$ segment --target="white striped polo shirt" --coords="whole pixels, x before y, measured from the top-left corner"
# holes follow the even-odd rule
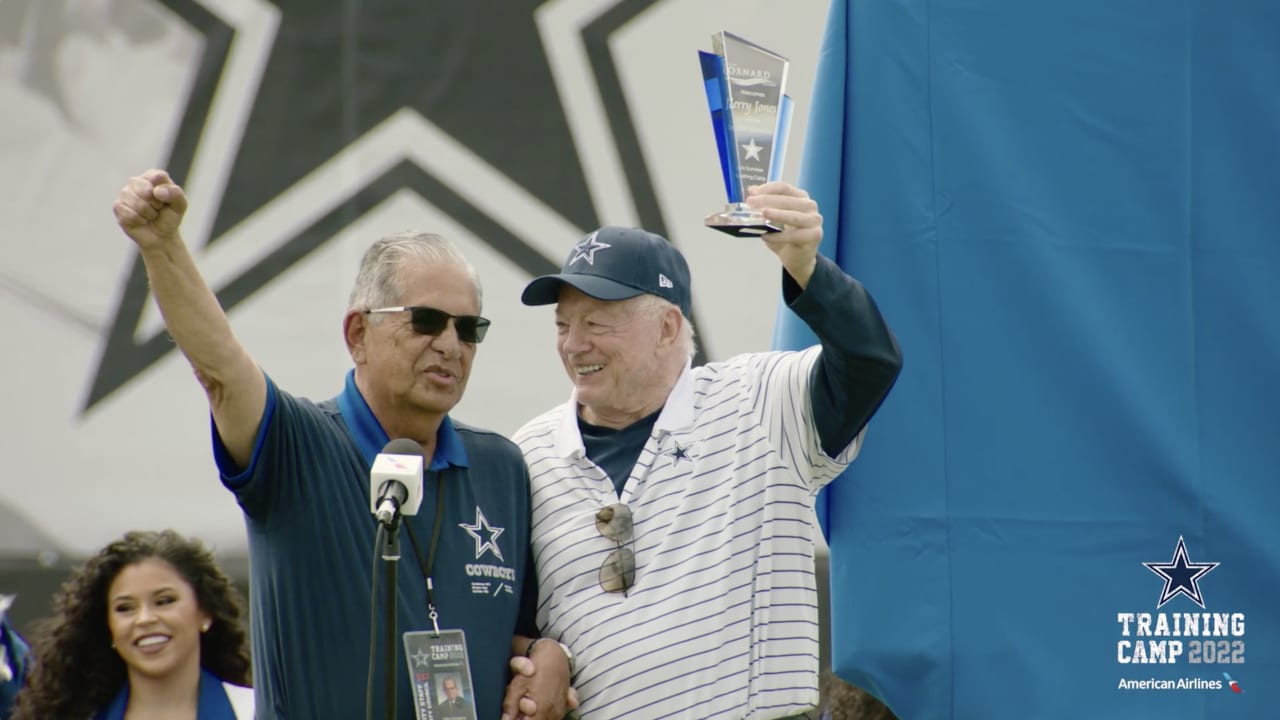
[[[578,428],[575,399],[530,421],[514,435],[529,465],[532,484],[533,542],[540,587],[538,622],[544,633],[569,645],[577,658],[576,686],[583,720],[663,718],[776,718],[802,712],[818,704],[818,622],[814,562],[814,495],[857,456],[862,433],[834,460],[823,453],[809,403],[809,381],[821,349],[816,346],[804,351],[755,353],[684,371],[675,385],[619,499],[604,472],[587,458]],[[594,524],[597,510],[620,501],[630,507],[635,521],[631,546],[637,562],[635,585],[625,594],[605,592],[597,582],[602,562],[619,544],[602,536]]]

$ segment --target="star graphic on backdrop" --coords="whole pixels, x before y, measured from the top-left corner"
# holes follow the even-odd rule
[[[745,159],[752,160],[760,160],[759,154],[765,147],[756,144],[754,138],[751,138],[747,144],[741,146],[745,153]]]
[[[1192,563],[1189,559],[1183,538],[1180,536],[1171,561],[1167,563],[1142,563],[1152,572],[1164,578],[1165,582],[1157,607],[1161,607],[1178,594],[1185,595],[1204,610],[1205,606],[1198,584],[1198,580],[1218,566],[1219,562]]]
[[[481,510],[477,505],[476,510],[476,520],[474,524],[459,523],[459,527],[463,528],[476,542],[475,559],[479,559],[486,550],[490,551],[500,561],[505,561],[497,543],[498,539],[506,529],[491,526]]]
[[[594,254],[599,251],[612,247],[606,243],[601,242],[596,239],[598,232],[592,232],[575,246],[569,264],[573,264],[581,260],[585,259],[588,264],[594,265]]]
[[[416,652],[411,656],[414,662],[415,667],[424,668],[429,668],[429,656],[422,648],[418,648]]]
[[[141,0],[188,26],[202,41],[182,117],[162,165],[187,191],[193,205],[183,229],[198,254],[258,221],[269,228],[250,233],[258,261],[210,284],[228,312],[285,274],[364,215],[405,189],[418,195],[531,276],[557,271],[556,264],[509,229],[510,219],[492,213],[480,199],[490,188],[457,184],[466,169],[433,167],[418,156],[421,147],[438,131],[577,227],[599,226],[566,116],[557,98],[556,81],[541,38],[533,0],[504,4],[503,22],[494,22],[492,7],[485,3],[429,3],[412,0],[355,3],[335,0]],[[118,297],[84,405],[86,412],[176,349],[166,330],[142,325],[143,313],[152,301],[143,265],[136,251]],[[360,171],[339,173],[339,183],[321,175],[343,161]],[[267,220],[272,205],[288,205],[290,220]],[[507,138],[527,133],[536,127],[539,142],[512,144]],[[352,153],[365,153],[365,161],[352,163]]]
[[[514,221],[477,199],[491,191],[482,185],[459,187],[456,178],[472,176],[474,167],[432,167],[421,159],[422,148],[440,158],[438,135],[421,130],[426,123],[575,226],[587,228],[600,225],[558,89],[563,73],[549,61],[537,12],[544,0],[503,3],[503,22],[496,22],[487,3],[429,3],[401,0],[354,4],[341,0],[142,0],[187,25],[202,41],[199,66],[192,70],[184,113],[162,165],[209,217],[185,239],[201,252],[240,231],[252,240],[255,262],[209,284],[228,313],[285,274],[364,215],[406,189],[418,195],[532,277],[556,272],[557,265],[509,229]],[[670,236],[612,47],[612,38],[661,0],[612,0],[586,13],[571,14],[552,30],[581,40],[590,84],[600,97],[640,225],[662,236]],[[119,291],[82,411],[86,413],[176,349],[165,328],[143,327],[144,311],[152,301],[144,267],[136,252]],[[294,221],[283,226],[269,210],[286,205]],[[539,142],[511,144],[509,138],[526,134],[535,127]],[[710,351],[701,342],[694,363],[702,364]]]
[[[691,456],[687,454],[687,449],[676,443],[674,448],[670,454],[670,456],[674,458],[673,464],[678,465],[681,460],[690,460]]]

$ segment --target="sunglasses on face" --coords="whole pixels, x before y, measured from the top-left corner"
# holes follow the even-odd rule
[[[600,586],[604,591],[612,593],[625,592],[635,583],[636,564],[634,552],[630,548],[622,547],[623,543],[629,542],[633,534],[633,520],[630,508],[624,504],[618,503],[603,508],[597,512],[595,522],[598,532],[604,537],[618,543],[619,547],[607,555],[600,569],[598,579]]]
[[[450,319],[454,319],[454,324],[459,340],[468,343],[479,343],[483,340],[491,323],[488,319],[475,315],[453,315],[442,310],[425,306],[397,306],[366,310],[365,313],[378,313],[411,312],[411,326],[415,332],[422,335],[437,336],[444,332]]]

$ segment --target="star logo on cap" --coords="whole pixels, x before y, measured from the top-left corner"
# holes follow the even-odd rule
[[[609,248],[612,245],[596,241],[597,232],[593,232],[575,246],[573,255],[568,264],[573,264],[581,260],[585,259],[589,265],[594,265],[594,255],[597,251]]]

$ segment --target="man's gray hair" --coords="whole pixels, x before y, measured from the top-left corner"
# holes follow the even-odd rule
[[[356,279],[349,298],[348,310],[365,310],[395,305],[405,292],[401,270],[414,263],[430,264],[453,263],[464,269],[470,277],[476,289],[478,307],[483,307],[483,293],[478,273],[454,243],[440,235],[409,231],[385,236],[377,241],[364,253]]]

